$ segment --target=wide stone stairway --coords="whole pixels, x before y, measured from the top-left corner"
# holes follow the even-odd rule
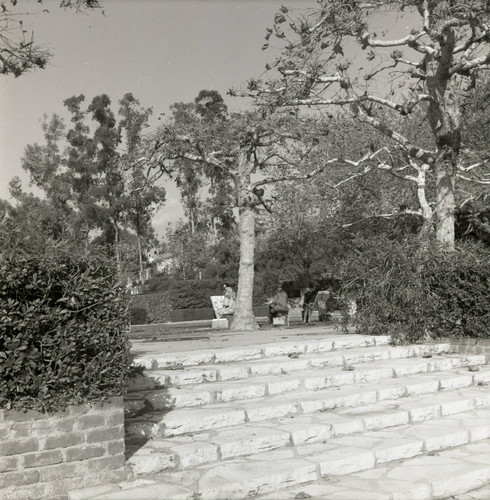
[[[447,499],[490,483],[490,370],[484,354],[457,354],[449,343],[441,342],[420,345],[392,346],[387,336],[363,336],[316,329],[285,330],[269,335],[244,336],[241,343],[230,333],[219,342],[183,342],[168,350],[163,342],[159,353],[140,350],[134,363],[146,368],[143,374],[131,381],[126,401],[128,418],[126,422],[128,466],[133,479],[119,485],[112,485],[71,492],[70,498],[170,500],[267,499],[421,500],[428,499]]]

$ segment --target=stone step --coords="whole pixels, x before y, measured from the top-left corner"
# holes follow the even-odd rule
[[[285,356],[278,356],[273,358],[252,360],[247,362],[235,362],[231,364],[207,364],[196,367],[183,367],[171,370],[148,370],[145,375],[148,380],[146,384],[141,377],[128,385],[128,392],[134,392],[161,386],[182,386],[213,382],[222,382],[232,380],[239,380],[262,375],[269,375],[289,373],[322,367],[344,366],[381,360],[439,355],[450,352],[451,346],[446,343],[436,343],[410,346],[402,346],[392,347],[388,346],[345,349],[318,353],[302,353],[292,352]]]
[[[171,387],[159,390],[154,390],[148,393],[145,398],[154,410],[165,410],[169,408],[177,408],[208,405],[214,403],[229,402],[262,397],[296,391],[306,392],[358,383],[374,382],[380,380],[404,376],[409,374],[428,373],[466,366],[476,366],[486,364],[485,355],[469,355],[465,356],[451,355],[437,355],[430,358],[413,358],[390,360],[358,364],[350,364],[329,368],[306,369],[301,372],[294,372],[290,373],[283,369],[281,374],[258,376],[236,381],[202,383],[181,388]]]
[[[249,455],[293,445],[298,446],[306,444],[324,442],[332,438],[349,435],[368,430],[379,430],[409,423],[414,423],[481,408],[490,408],[490,394],[484,387],[471,387],[453,391],[386,401],[355,408],[333,410],[328,412],[278,419],[265,423],[246,423],[239,427],[230,427],[211,432],[196,433],[191,436],[177,436],[172,439],[163,439],[155,438],[147,443],[131,456],[128,463],[133,469],[135,475],[156,473],[177,467],[183,469],[215,461]]]
[[[279,489],[316,481],[326,477],[342,476],[363,471],[388,468],[390,463],[409,460],[422,455],[431,456],[453,447],[462,446],[487,440],[490,435],[490,409],[482,409],[379,431],[366,431],[353,436],[347,436],[330,439],[327,443],[316,443],[256,454],[242,459],[223,460],[219,463],[198,466],[190,470],[171,472],[157,476],[162,481],[140,489],[139,495],[144,495],[148,498],[163,498],[167,500],[199,498],[203,500],[242,499],[275,492]],[[136,495],[136,490],[128,490],[97,496],[101,500],[146,498]],[[486,461],[482,452],[472,463],[475,470],[484,464],[487,469],[485,480],[489,478],[488,452],[490,447],[486,446]],[[451,471],[450,462],[446,463],[446,476]],[[433,477],[426,467],[426,480]],[[152,493],[147,489],[159,485]],[[470,452],[464,456],[469,460]],[[449,482],[454,480],[449,474]],[[156,490],[161,492],[155,497]],[[330,480],[330,484],[339,484]]]
[[[242,424],[246,422],[260,422],[292,415],[305,414],[327,411],[337,408],[352,407],[374,403],[380,401],[424,394],[474,385],[487,384],[490,380],[490,366],[481,366],[475,373],[466,368],[459,368],[441,372],[419,374],[379,381],[374,385],[368,382],[343,386],[341,392],[337,386],[310,392],[299,391],[276,395],[269,395],[265,398],[209,404],[205,407],[176,408],[171,411],[166,410],[149,414],[130,420],[126,427],[127,434],[137,437],[151,438],[157,435],[169,437],[182,434],[197,432]]]
[[[305,340],[268,343],[236,347],[182,351],[155,356],[151,355],[140,355],[134,359],[133,364],[142,366],[149,370],[168,369],[175,369],[192,366],[245,361],[264,358],[269,358],[291,354],[321,352],[359,347],[388,345],[390,341],[390,336],[366,336],[351,334],[332,335],[320,340],[305,339]]]
[[[424,500],[472,500],[488,500],[490,496],[490,459],[490,439],[419,456],[406,460],[379,465],[373,469],[338,477],[333,481],[329,478],[322,478],[316,481],[254,497],[258,500],[291,500],[305,498],[312,500]],[[486,486],[483,490],[476,490]]]

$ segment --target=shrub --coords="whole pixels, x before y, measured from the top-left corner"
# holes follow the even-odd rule
[[[144,294],[149,294],[167,292],[170,285],[172,279],[167,275],[156,275],[149,279],[144,285]]]
[[[431,316],[432,322],[430,327],[433,335],[481,338],[489,338],[490,310],[490,256],[488,252],[483,251],[481,246],[469,243],[459,245],[454,253],[426,259],[425,265],[425,282],[430,295],[430,303],[433,309]]]
[[[148,322],[148,313],[146,309],[145,308],[137,307],[132,307],[130,313],[131,311],[131,324],[134,325],[138,325],[147,324]]]
[[[473,244],[463,243],[453,252],[442,252],[434,242],[423,251],[417,238],[394,242],[380,237],[376,242],[365,240],[356,242],[357,252],[346,264],[342,271],[343,284],[341,290],[346,305],[349,300],[356,300],[358,308],[355,324],[360,333],[391,335],[395,342],[418,342],[441,336],[487,337],[490,320],[490,262],[488,250]]]
[[[213,319],[214,314],[210,316],[209,311],[198,313],[183,314],[175,311],[204,309],[212,311],[212,303],[210,297],[224,294],[223,287],[223,282],[230,282],[236,292],[237,286],[236,282],[216,278],[197,280],[187,280],[173,279],[163,276],[150,280],[146,290],[161,290],[157,292],[131,296],[131,324],[156,323],[161,323],[169,321],[188,321],[197,314],[196,319]],[[254,304],[263,304],[267,298],[264,294],[254,290]],[[146,311],[146,319],[143,311],[139,312],[138,308]]]
[[[0,256],[0,409],[34,409],[42,411],[56,411],[64,409],[68,405],[101,400],[123,394],[130,364],[129,343],[125,335],[128,324],[127,305],[123,288],[117,283],[115,266],[97,256],[79,256],[56,245],[45,249],[32,249],[27,246],[10,248],[3,245]]]
[[[198,309],[173,310],[170,315],[170,321],[175,322],[193,321],[204,320],[211,320],[215,318],[214,308],[201,308]]]
[[[168,292],[158,293],[140,295],[131,296],[132,324],[143,324],[162,323],[170,321],[171,306],[168,297]],[[141,322],[137,322],[133,321],[133,309],[139,309],[144,311],[145,316],[143,321],[143,316],[140,316]]]
[[[169,298],[173,310],[180,309],[195,309],[212,307],[210,296],[220,295],[224,295],[223,286],[223,280],[217,279],[204,279],[202,280],[174,280],[170,283],[169,290]],[[236,284],[232,283],[233,288],[236,290]]]

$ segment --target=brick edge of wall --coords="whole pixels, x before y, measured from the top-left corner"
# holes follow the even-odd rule
[[[487,364],[490,364],[490,339],[462,338],[448,338],[450,337],[438,339],[441,341],[449,343],[452,347],[455,352],[462,354],[483,354],[486,356],[486,360]]]
[[[116,397],[101,403],[71,406],[65,411],[52,415],[48,415],[30,410],[25,412],[8,410],[0,410],[0,498],[7,498],[11,500],[43,499],[48,497],[67,498],[70,490],[125,480],[124,405],[122,397]]]

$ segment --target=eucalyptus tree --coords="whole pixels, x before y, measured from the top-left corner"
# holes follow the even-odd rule
[[[152,108],[143,108],[140,103],[131,93],[126,93],[119,102],[119,116],[121,117],[118,128],[124,148],[120,155],[120,165],[125,173],[126,182],[125,199],[125,217],[136,234],[137,242],[139,277],[141,282],[143,278],[143,255],[153,237],[152,218],[157,209],[165,203],[166,191],[163,187],[156,184],[156,179],[149,175],[139,156],[141,152],[143,136],[152,112]]]
[[[339,107],[348,110],[355,119],[372,127],[384,135],[389,143],[373,152],[367,150],[361,161],[357,160],[352,175],[360,175],[363,171],[375,168],[386,170],[416,184],[423,201],[426,175],[432,172],[435,178],[435,200],[434,215],[429,203],[421,204],[420,213],[426,218],[435,220],[437,238],[448,250],[454,247],[454,197],[455,183],[462,178],[483,185],[489,185],[488,160],[473,160],[471,145],[462,131],[462,109],[466,92],[473,84],[480,70],[487,70],[490,65],[490,6],[486,0],[376,0],[368,2],[360,0],[319,0],[317,7],[297,13],[283,6],[275,17],[273,27],[267,30],[265,49],[273,36],[284,44],[280,55],[267,67],[270,71],[267,80],[251,80],[245,93],[256,98],[259,103],[275,107],[306,107],[329,111]],[[399,123],[421,108],[429,126],[431,143],[428,147],[407,137]],[[394,20],[398,15],[402,16],[403,33],[389,33],[387,19]],[[394,112],[401,120],[387,119]],[[394,159],[402,156],[402,166]],[[382,19],[384,28],[376,30]]]
[[[140,273],[142,261],[141,239],[145,236],[151,237],[151,218],[153,211],[165,201],[165,190],[155,185],[154,180],[145,169],[144,163],[137,158],[144,129],[147,123],[150,110],[141,108],[139,102],[130,94],[126,94],[120,102],[119,114],[121,118],[119,124],[111,107],[111,101],[105,93],[93,98],[89,105],[84,107],[85,96],[81,95],[66,99],[64,103],[71,116],[71,125],[69,129],[59,116],[45,117],[43,124],[45,144],[31,144],[26,146],[21,166],[30,174],[30,182],[44,193],[47,202],[61,212],[70,213],[72,229],[88,238],[91,230],[101,233],[98,240],[107,246],[122,272],[121,237],[131,228],[136,232],[139,251]],[[90,119],[96,125],[93,131],[90,127]]]
[[[217,221],[227,219],[227,213],[224,194],[229,188],[229,179],[220,175],[212,165],[201,165],[184,158],[175,161],[173,171],[173,177],[180,192],[185,214],[188,220],[190,233],[194,234],[199,222],[203,225],[199,219],[207,213],[210,217],[211,224],[214,230],[215,240],[217,236]],[[174,128],[182,127],[187,130],[205,127],[227,119],[227,107],[221,95],[215,90],[201,90],[192,103],[177,102],[170,106]],[[207,203],[203,202],[200,191],[204,190],[209,185],[210,198],[208,197]]]

